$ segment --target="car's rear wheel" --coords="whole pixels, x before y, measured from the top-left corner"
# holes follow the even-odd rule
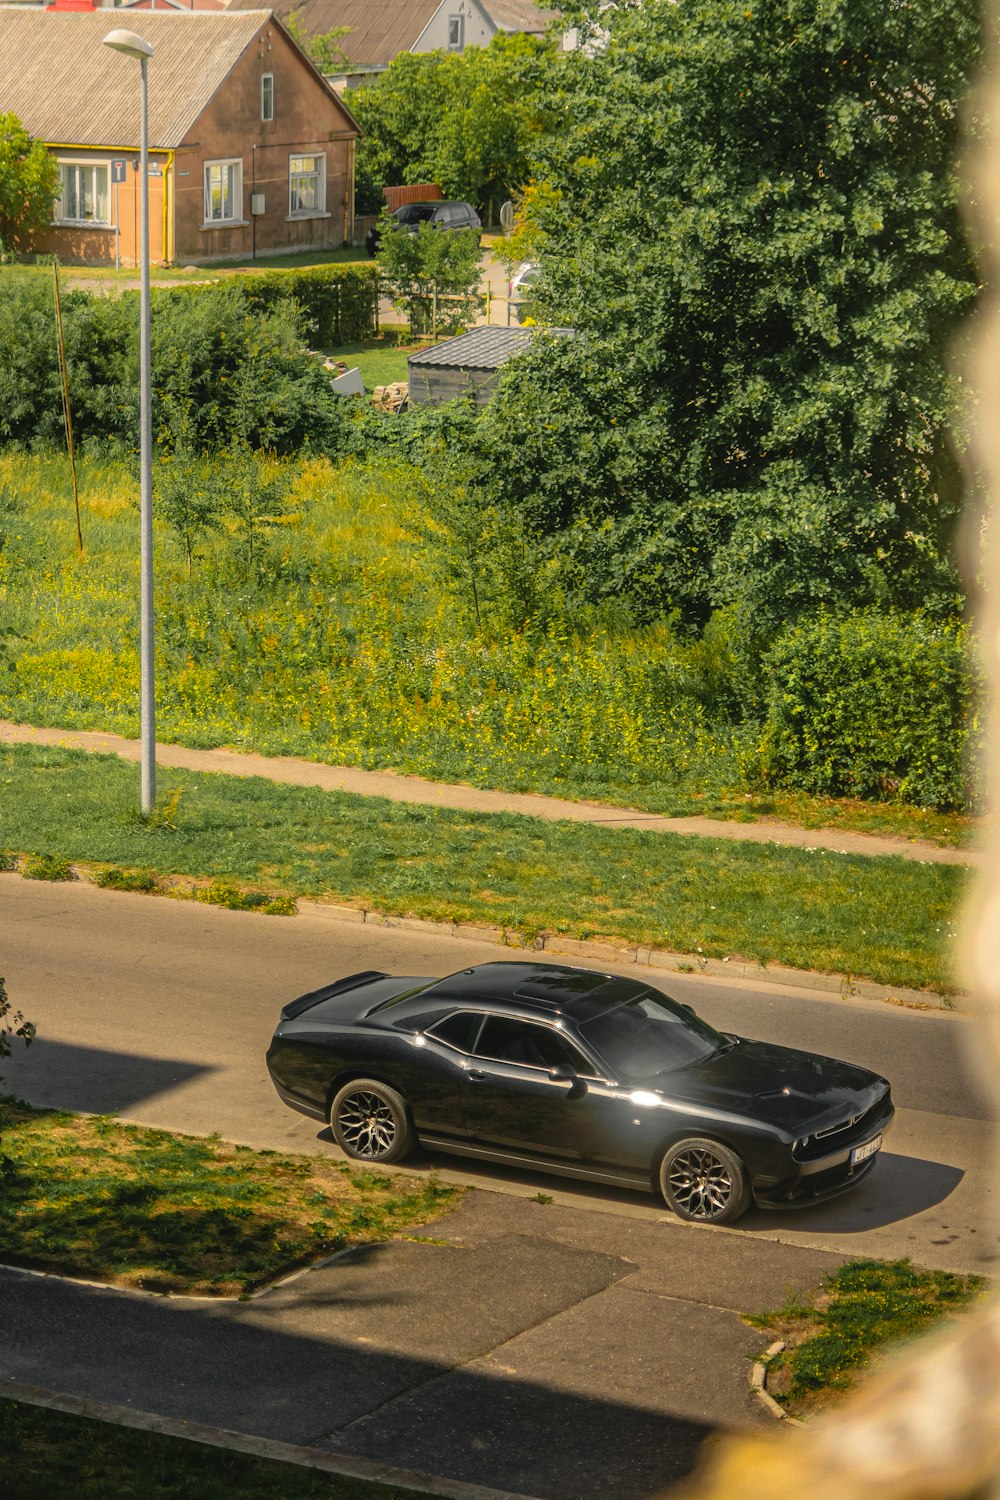
[[[389,1163],[399,1160],[412,1149],[415,1137],[405,1101],[394,1089],[376,1080],[361,1078],[352,1081],[340,1089],[333,1099],[330,1110],[330,1124],[337,1143],[348,1156],[358,1160]]]
[[[660,1187],[667,1204],[678,1217],[689,1221],[719,1224],[731,1223],[745,1213],[751,1203],[752,1195],[746,1169],[736,1154],[720,1143],[704,1138],[689,1138],[676,1143],[666,1153],[660,1167]]]

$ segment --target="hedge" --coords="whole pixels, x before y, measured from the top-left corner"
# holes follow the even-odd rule
[[[981,742],[978,710],[979,685],[968,629],[957,622],[872,609],[841,616],[825,613],[784,632],[763,660],[767,708],[762,735],[756,746],[756,770],[766,783],[827,795],[897,800],[940,809],[963,808],[974,802]]]
[[[302,310],[311,339],[321,345],[344,344],[367,338],[377,331],[380,278],[379,268],[375,263],[363,266],[335,266],[282,270],[226,278],[242,287],[252,308],[268,311],[284,299],[292,297]]]

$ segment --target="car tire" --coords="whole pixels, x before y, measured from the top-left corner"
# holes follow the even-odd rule
[[[346,1155],[356,1160],[388,1164],[400,1160],[411,1151],[416,1140],[405,1101],[398,1092],[381,1082],[367,1078],[358,1078],[345,1085],[336,1093],[330,1108],[330,1125],[337,1143]]]
[[[720,1143],[706,1138],[686,1138],[672,1145],[662,1159],[659,1174],[660,1189],[669,1208],[681,1219],[698,1223],[727,1224],[733,1222],[746,1212],[753,1200],[747,1171],[738,1155]]]

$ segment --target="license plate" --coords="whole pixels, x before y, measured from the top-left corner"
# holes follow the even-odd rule
[[[881,1148],[883,1136],[880,1134],[852,1150],[851,1157],[851,1163],[852,1167],[872,1156]]]

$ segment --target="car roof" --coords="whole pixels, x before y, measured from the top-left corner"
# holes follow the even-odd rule
[[[578,1022],[608,1010],[644,992],[648,988],[639,982],[604,973],[562,965],[525,961],[493,961],[462,970],[433,984],[420,994],[421,1002],[439,998],[474,1007],[495,1006],[532,1015],[565,1015]]]

